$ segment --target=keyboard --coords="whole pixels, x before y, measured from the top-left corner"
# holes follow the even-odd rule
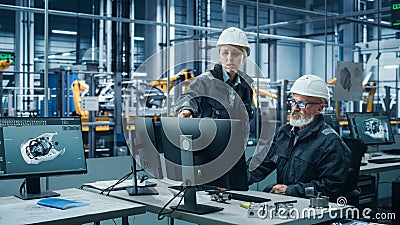
[[[400,158],[384,158],[382,159],[371,159],[367,161],[370,163],[383,164],[387,163],[391,163],[400,162]]]
[[[392,155],[400,155],[400,149],[384,149],[380,150],[381,152]]]
[[[241,194],[228,192],[230,195],[231,193],[231,199],[232,199],[245,202],[250,202],[259,203],[268,202],[272,200],[268,198],[266,198],[253,196]]]

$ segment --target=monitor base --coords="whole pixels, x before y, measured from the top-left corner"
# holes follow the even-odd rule
[[[171,209],[179,211],[188,212],[190,213],[202,215],[205,214],[216,212],[223,210],[223,208],[219,207],[204,205],[200,204],[196,204],[195,209],[191,208],[186,208],[185,205],[173,206],[172,205]]]
[[[15,196],[21,199],[25,200],[36,199],[50,197],[55,197],[60,196],[60,194],[52,191],[44,191],[42,192],[33,194],[25,193],[21,193],[15,194]]]
[[[130,196],[143,195],[157,195],[159,194],[155,188],[149,187],[137,187],[137,192],[134,187],[129,187],[125,189],[127,190],[127,191]]]

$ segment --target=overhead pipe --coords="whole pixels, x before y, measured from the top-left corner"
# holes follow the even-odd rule
[[[77,18],[92,19],[92,18],[97,19],[107,20],[107,22],[114,21],[121,22],[142,24],[147,25],[162,26],[166,26],[166,23],[152,21],[142,20],[135,20],[124,18],[120,18],[100,16],[82,13],[66,12],[65,11],[49,10],[49,15],[55,15],[71,17]],[[325,44],[325,42],[323,41],[309,39],[290,37],[279,35],[265,34],[259,33],[260,38],[265,38],[283,40],[298,42],[302,42],[320,44]],[[222,32],[222,29],[220,28],[205,27],[181,24],[172,24],[168,25],[176,28],[197,30],[201,31],[216,32]],[[17,10],[28,11],[32,11],[36,13],[41,13],[45,12],[41,9],[24,7],[17,7],[8,5],[0,4],[0,9]],[[257,36],[257,32],[246,32],[247,35]],[[327,44],[333,44],[332,42]]]

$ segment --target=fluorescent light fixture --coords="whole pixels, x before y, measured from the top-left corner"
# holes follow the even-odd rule
[[[374,22],[374,19],[370,19],[372,18],[366,20],[369,22]]]
[[[36,58],[35,56],[34,61],[39,61],[39,58]]]
[[[391,23],[387,21],[381,21],[381,24],[387,25],[391,25]]]
[[[144,37],[134,37],[134,40],[140,41],[144,41]]]
[[[58,30],[52,30],[52,33],[59,34],[73,35],[77,35],[77,32],[76,31],[72,31]]]
[[[386,65],[385,64],[384,69],[398,69],[399,67],[399,65]]]
[[[52,58],[50,59],[56,58],[56,55],[49,55],[48,57],[49,59]]]
[[[62,53],[61,56],[70,56],[72,54],[69,52],[64,52],[66,53]]]

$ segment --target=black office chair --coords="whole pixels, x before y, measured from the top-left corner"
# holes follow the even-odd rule
[[[343,140],[348,147],[351,151],[351,160],[350,165],[347,176],[346,184],[344,192],[344,197],[346,197],[348,204],[354,206],[358,208],[359,206],[359,197],[361,193],[357,186],[362,157],[366,151],[367,147],[361,140],[352,138],[343,138]]]

